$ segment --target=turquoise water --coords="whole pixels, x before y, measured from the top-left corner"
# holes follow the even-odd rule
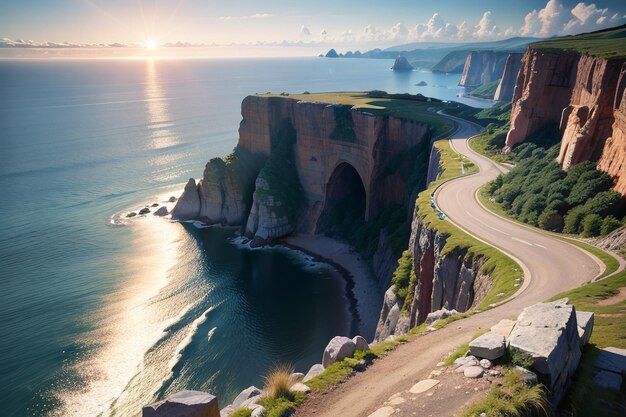
[[[0,207],[0,416],[62,416],[137,415],[141,405],[183,388],[200,389],[217,394],[223,405],[238,391],[260,380],[259,376],[275,362],[290,362],[300,371],[319,361],[323,347],[333,335],[354,333],[362,325],[347,307],[345,284],[330,268],[299,253],[286,250],[250,251],[233,242],[234,230],[171,223],[151,216],[127,223],[114,221],[123,212],[176,195],[189,177],[200,177],[205,163],[212,157],[227,154],[236,143],[241,99],[256,92],[286,92],[383,89],[392,92],[420,92],[446,99],[456,98],[458,77],[415,72],[407,76],[391,73],[389,61],[304,59],[57,61],[0,61],[0,190],[3,198]],[[423,79],[429,87],[414,86]]]

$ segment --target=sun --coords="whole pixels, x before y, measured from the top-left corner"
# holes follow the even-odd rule
[[[149,39],[144,41],[144,45],[146,49],[153,50],[157,48],[157,44],[155,40],[153,39]]]

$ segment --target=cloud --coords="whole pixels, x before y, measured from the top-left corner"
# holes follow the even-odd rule
[[[268,18],[272,17],[272,14],[264,13],[258,13],[256,14],[251,15],[231,16],[221,16],[217,19],[222,20],[238,20],[257,19],[261,19]]]
[[[306,36],[311,36],[311,32],[310,32],[309,28],[303,25],[300,30],[301,35]]]
[[[73,43],[65,42],[61,43],[49,41],[38,42],[31,40],[21,40],[23,39],[12,40],[8,38],[2,38],[0,41],[0,48],[48,48],[52,49],[75,48],[122,48],[139,46],[135,44],[114,43],[92,44]]]
[[[536,36],[545,37],[561,35],[566,35],[592,31],[606,28],[626,22],[626,16],[620,17],[618,13],[611,15],[608,8],[598,8],[594,3],[588,4],[581,2],[577,3],[570,11],[563,4],[561,0],[549,0],[544,8],[539,10],[534,10],[528,13],[525,18],[524,23],[520,30],[520,34],[524,36]]]
[[[320,32],[320,35],[324,41],[325,40],[328,38],[328,31],[327,33],[326,29],[322,29]]]
[[[477,26],[475,28],[474,37],[478,39],[490,39],[497,38],[500,34],[500,29],[496,26],[495,21],[492,16],[492,11],[486,11],[483,15]]]

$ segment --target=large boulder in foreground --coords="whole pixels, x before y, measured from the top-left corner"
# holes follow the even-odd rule
[[[475,356],[479,358],[484,358],[490,360],[494,360],[503,356],[505,352],[505,337],[499,334],[493,332],[489,332],[482,335],[470,342],[469,346],[471,355]]]
[[[352,356],[356,350],[356,344],[349,338],[341,336],[335,336],[328,344],[324,351],[322,365],[326,368],[336,362]]]
[[[532,362],[532,368],[537,373],[540,380],[551,391],[551,405],[556,408],[561,400],[578,365],[581,357],[580,343],[575,308],[564,299],[548,303],[539,303],[524,309],[520,315],[508,339],[510,351],[513,358],[524,358]]]
[[[185,187],[183,192],[175,206],[171,212],[173,220],[193,220],[198,219],[200,215],[201,205],[200,198],[195,180],[191,177]]]
[[[219,417],[220,414],[216,397],[208,393],[197,391],[186,390],[171,395],[162,401],[143,407],[142,412],[142,417]]]

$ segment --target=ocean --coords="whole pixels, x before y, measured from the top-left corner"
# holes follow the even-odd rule
[[[457,97],[459,76],[421,72],[399,75],[389,70],[393,62],[384,60],[303,58],[267,59],[147,60],[44,60],[0,61],[0,195],[0,416],[131,416],[140,414],[141,406],[181,389],[197,389],[217,394],[223,407],[242,389],[261,382],[261,374],[277,363],[292,363],[299,372],[320,361],[323,347],[334,335],[355,333],[362,326],[351,313],[346,296],[346,283],[332,268],[296,251],[284,249],[251,250],[240,244],[233,229],[199,227],[193,223],[175,223],[153,216],[125,221],[122,214],[178,194],[189,177],[199,178],[208,159],[228,154],[236,143],[241,101],[246,95],[259,93],[385,90],[389,92],[411,92],[486,107],[488,102]],[[380,297],[373,284],[372,297]],[[425,88],[414,85],[426,80]]]

